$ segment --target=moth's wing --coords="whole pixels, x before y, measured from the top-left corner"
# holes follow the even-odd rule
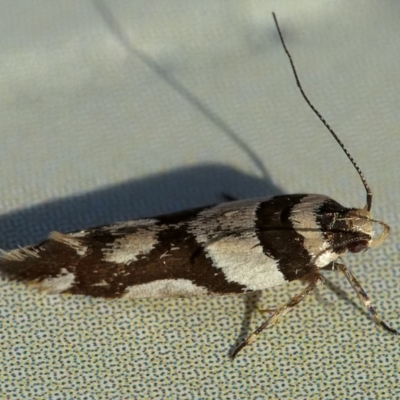
[[[156,220],[152,219],[142,219],[65,234],[58,232],[52,232],[47,240],[37,245],[17,249],[2,253],[0,257],[0,272],[2,276],[12,280],[22,281],[46,291],[57,293],[65,292],[108,297],[118,297],[129,284],[136,284],[132,280],[132,272],[141,273],[139,268],[149,262],[154,264],[155,259],[162,258],[159,234],[165,227]],[[170,243],[178,242],[182,239],[179,230],[168,230]],[[148,275],[149,280],[157,278],[155,268],[152,276]]]
[[[151,219],[137,220],[65,234],[53,232],[46,241],[38,245],[5,252],[0,256],[0,273],[7,278],[28,283],[48,291],[58,293],[65,292],[107,297],[117,297],[129,294],[133,297],[169,297],[173,295],[183,296],[204,294],[239,293],[247,289],[237,280],[228,280],[223,271],[218,265],[218,259],[225,257],[228,263],[234,262],[233,253],[242,254],[247,261],[255,243],[252,231],[252,222],[247,221],[259,201],[247,201],[230,203],[161,216]],[[233,244],[237,244],[234,250],[228,248]],[[240,264],[240,257],[235,261]],[[213,259],[212,254],[219,256]]]
[[[0,260],[0,273],[8,278],[33,284],[44,290],[107,297],[162,297],[233,293],[265,289],[300,277],[300,273],[308,273],[313,266],[308,266],[309,256],[301,242],[294,240],[285,240],[286,231],[294,230],[286,223],[285,211],[300,200],[300,194],[278,199],[257,199],[224,203],[214,206],[146,219],[138,220],[66,234],[53,232],[46,241],[38,245],[3,253]],[[282,270],[289,273],[285,277]]]

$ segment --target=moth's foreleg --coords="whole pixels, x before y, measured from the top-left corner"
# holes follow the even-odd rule
[[[368,296],[359,282],[346,266],[342,264],[335,263],[333,266],[334,269],[337,269],[343,273],[346,277],[357,294],[358,297],[363,306],[365,307],[371,316],[374,321],[388,331],[395,334],[399,334],[399,332],[394,329],[389,327],[382,319],[380,315],[377,312],[371,301]]]
[[[269,328],[276,325],[284,315],[290,311],[306,297],[319,285],[323,283],[325,280],[322,275],[316,273],[307,279],[309,282],[311,279],[311,283],[299,294],[295,296],[285,304],[282,306],[277,308],[269,319],[260,326],[239,346],[235,350],[232,355],[232,358],[235,358],[238,353],[245,347],[250,344],[254,342],[259,334],[265,329]]]

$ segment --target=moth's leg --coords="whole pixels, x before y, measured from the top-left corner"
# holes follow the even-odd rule
[[[274,313],[276,312],[278,308],[271,308],[263,309],[257,308],[257,311],[261,313]]]
[[[337,269],[343,273],[357,294],[360,301],[370,314],[372,318],[377,324],[381,326],[388,331],[395,334],[399,334],[399,332],[391,328],[385,323],[377,312],[371,301],[359,282],[346,266],[342,264],[335,263],[331,269]]]
[[[241,345],[236,348],[232,355],[232,358],[235,358],[238,353],[245,347],[250,344],[254,342],[259,334],[265,329],[269,328],[276,325],[283,316],[297,305],[319,285],[325,281],[322,275],[316,273],[307,279],[310,283],[301,293],[295,296],[284,305],[276,309],[271,317],[254,331]]]

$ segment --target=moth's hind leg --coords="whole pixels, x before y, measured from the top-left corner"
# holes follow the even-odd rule
[[[232,355],[232,358],[235,358],[238,353],[245,347],[255,341],[257,336],[265,329],[269,328],[276,325],[284,315],[290,311],[306,297],[319,285],[323,283],[326,280],[318,272],[310,276],[307,276],[307,280],[311,283],[299,294],[295,296],[282,306],[274,310],[274,312],[269,319],[260,326],[239,346],[235,350]]]
[[[390,332],[396,334],[400,333],[394,329],[389,327],[382,319],[380,315],[377,312],[371,301],[358,280],[355,277],[345,265],[337,263],[332,263],[323,269],[329,269],[333,270],[336,269],[342,272],[345,276],[353,288],[362,304],[367,310],[375,322],[386,330]]]

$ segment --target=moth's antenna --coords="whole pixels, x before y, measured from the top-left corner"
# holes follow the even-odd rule
[[[303,89],[301,84],[293,61],[284,41],[277,19],[274,11],[272,14],[274,19],[279,36],[283,47],[286,54],[288,58],[298,87],[304,99],[313,112],[314,112],[328,130],[337,142],[344,152],[356,170],[359,175],[364,186],[366,191],[367,203],[367,210],[370,211],[372,202],[372,192],[361,170],[342,142],[337,135],[313,105],[308,98]]]

